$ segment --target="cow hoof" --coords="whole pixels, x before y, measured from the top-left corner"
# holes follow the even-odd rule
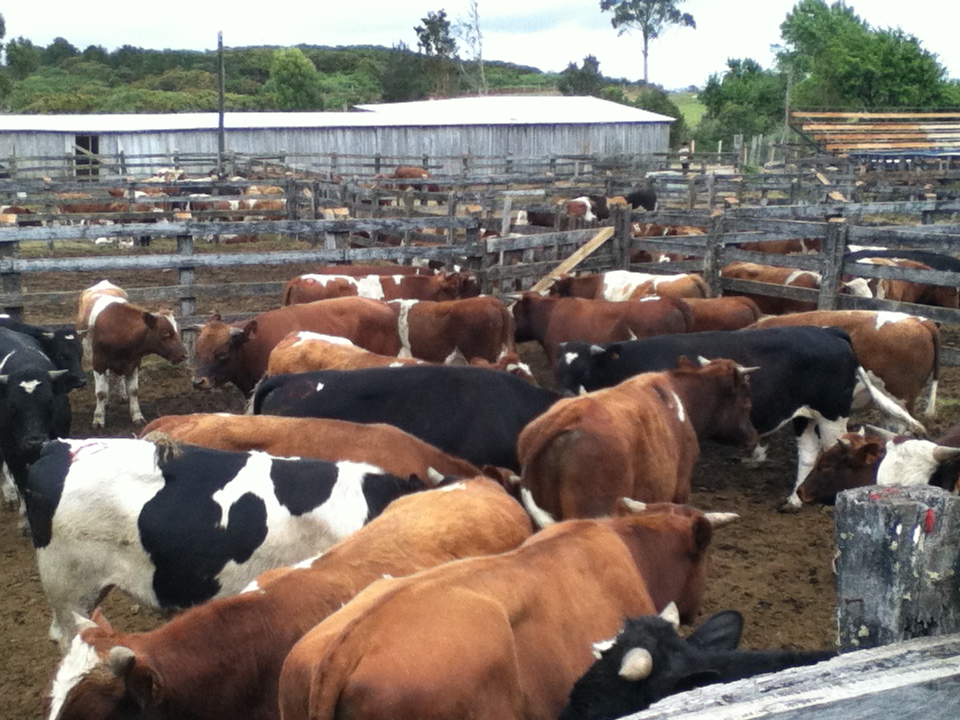
[[[92,423],[92,428],[95,429],[101,429],[105,427],[105,424],[103,420],[94,420]]]
[[[789,502],[784,502],[778,509],[779,512],[785,514],[795,514],[800,512],[801,506],[792,504]]]
[[[135,424],[141,425],[145,425],[146,423],[144,416],[140,415],[139,416],[133,417],[131,418],[131,422]]]

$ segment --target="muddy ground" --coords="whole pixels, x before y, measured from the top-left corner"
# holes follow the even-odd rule
[[[773,437],[767,464],[751,469],[725,447],[705,446],[694,480],[693,504],[706,510],[738,513],[741,520],[718,531],[713,544],[709,583],[701,618],[722,609],[736,609],[745,615],[744,648],[791,646],[801,648],[832,647],[835,643],[832,509],[807,507],[797,514],[785,515],[776,511],[793,482],[795,444],[786,429]],[[40,717],[41,700],[58,661],[58,652],[47,638],[49,617],[29,540],[17,533],[17,516],[7,509],[0,514],[0,553],[2,557],[0,612],[0,720]],[[141,373],[141,405],[147,420],[166,414],[206,411],[242,411],[243,398],[234,388],[203,393],[191,389],[188,368],[177,367],[151,357]],[[115,396],[107,410],[107,429],[93,433],[89,427],[94,405],[92,379],[87,388],[73,392],[74,436],[131,436],[138,430],[130,424],[125,405]],[[107,618],[120,630],[150,629],[163,620],[114,591],[102,605]],[[949,367],[941,384],[940,415],[929,427],[935,433],[960,420],[960,371]],[[75,276],[31,280],[35,290],[62,290],[86,287],[100,278]],[[541,349],[530,342],[519,348],[545,385],[551,382]],[[171,281],[168,275],[143,273],[111,278],[130,288]],[[60,322],[71,319],[72,308],[45,314],[28,311],[26,319],[33,322]],[[228,308],[199,308],[200,312],[268,309],[254,299]],[[297,273],[295,268],[282,269],[285,278]]]

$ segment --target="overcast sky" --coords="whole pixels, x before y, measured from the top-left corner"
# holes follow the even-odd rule
[[[414,28],[428,12],[444,9],[451,20],[467,18],[469,0],[375,0],[262,4],[237,2],[168,0],[152,5],[121,0],[47,1],[8,4],[0,10],[6,20],[7,38],[24,37],[43,47],[61,36],[81,50],[92,44],[111,50],[125,44],[151,49],[215,49],[218,30],[223,32],[225,46],[312,44],[334,46],[365,44],[391,46],[401,41],[416,49]],[[600,61],[600,72],[607,77],[642,78],[641,39],[636,33],[619,36],[610,24],[610,13],[601,13],[598,0],[478,0],[484,58],[533,66],[545,71],[559,71],[591,54]],[[724,71],[727,58],[753,58],[766,67],[772,67],[772,46],[780,41],[779,26],[797,0],[686,0],[681,7],[696,19],[697,29],[673,28],[650,48],[650,80],[670,89],[703,84],[711,74]],[[936,54],[952,78],[960,78],[960,47],[949,1],[857,0],[847,3],[865,20],[876,28],[898,27],[919,38],[925,49]]]

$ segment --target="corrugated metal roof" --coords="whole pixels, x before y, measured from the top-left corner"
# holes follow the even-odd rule
[[[411,126],[550,124],[673,122],[670,117],[591,97],[549,96],[488,96],[403,103],[362,105],[356,107],[362,112],[308,112],[224,113],[224,125],[227,130],[238,129]],[[85,134],[204,130],[217,130],[219,116],[214,113],[114,114],[0,115],[0,132],[48,132]]]

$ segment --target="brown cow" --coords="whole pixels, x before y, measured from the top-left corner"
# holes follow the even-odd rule
[[[744,370],[731,360],[715,360],[698,368],[682,356],[679,368],[665,372],[640,374],[615,386],[559,401],[525,427],[518,438],[517,451],[522,468],[521,485],[530,491],[537,505],[558,519],[609,515],[619,497],[630,497],[640,501],[686,503],[690,497],[692,472],[700,453],[698,439],[708,439],[753,448],[758,436],[749,418],[752,406],[749,384]]]
[[[299,275],[289,280],[282,292],[282,305],[288,305],[345,296],[360,296],[379,300],[412,299],[434,301],[453,300],[480,295],[480,289],[475,277],[466,273],[453,272],[430,275],[397,275],[375,274],[364,276],[340,275],[325,273]]]
[[[821,277],[817,272],[743,262],[734,262],[723,267],[720,272],[721,277],[765,283],[784,286],[819,290]],[[740,291],[725,291],[725,295],[740,295],[749,297],[754,301],[764,314],[782,314],[815,310],[817,306],[816,301],[804,301]]]
[[[271,350],[292,331],[306,330],[344,337],[373,352],[388,355],[397,355],[401,348],[397,334],[397,317],[395,309],[385,303],[367,298],[349,297],[283,307],[265,312],[248,321],[231,325],[224,323],[219,314],[214,314],[200,330],[196,340],[193,385],[199,389],[208,389],[231,382],[244,393],[249,394],[266,370]]]
[[[875,298],[901,302],[923,304],[954,309],[960,308],[960,289],[956,286],[943,286],[903,280],[871,278],[866,281]],[[870,257],[857,259],[857,264],[869,264],[921,270],[933,270],[930,266],[918,261],[899,258]]]
[[[533,292],[527,292],[512,306],[516,325],[516,342],[537,340],[544,349],[551,363],[555,362],[559,343],[576,340],[597,343],[644,338],[655,335],[689,332],[693,320],[690,308],[679,298],[655,297],[633,302],[618,302],[570,297],[545,297]]]
[[[565,704],[575,681],[592,663],[591,645],[617,633],[625,617],[655,613],[674,600],[688,623],[700,605],[706,579],[706,555],[715,522],[730,521],[683,506],[660,505],[633,512],[622,507],[616,517],[558,523],[537,533],[517,549],[495,556],[454,561],[407,578],[386,579],[372,585],[301,639],[292,649],[281,672],[279,691],[281,718],[311,720],[352,717],[368,720],[436,720],[469,717],[479,720],[554,720]]]
[[[492,296],[480,296],[472,298],[440,302],[409,300],[396,300],[389,303],[397,313],[401,350],[397,353],[402,357],[413,357],[437,363],[443,362],[458,350],[469,362],[478,357],[496,364],[505,354],[514,350],[514,319],[510,312],[500,300]]]
[[[317,558],[308,566],[269,573],[243,594],[193,607],[169,622],[150,632],[128,633],[113,631],[98,612],[83,628],[57,671],[49,700],[51,720],[82,720],[123,716],[173,720],[192,718],[243,718],[247,720],[274,720],[279,717],[277,684],[284,657],[299,638],[370,583],[386,575],[402,576],[459,558],[500,553],[516,547],[531,534],[531,521],[521,506],[491,480],[473,479],[397,499],[374,520]]]
[[[164,310],[155,314],[129,302],[125,291],[108,281],[103,281],[81,292],[76,327],[90,355],[95,380],[96,406],[93,419],[93,427],[103,427],[105,422],[105,408],[109,394],[109,372],[123,378],[122,396],[127,396],[132,423],[145,422],[139,404],[139,369],[141,361],[146,355],[155,354],[174,364],[182,363],[187,356],[175,319],[169,311]]]
[[[684,298],[705,298],[711,296],[709,286],[701,276],[694,274],[679,274],[667,275],[644,273],[621,270],[614,270],[601,273],[590,273],[576,277],[568,276],[558,278],[550,289],[550,294],[566,297],[577,297],[613,301],[622,301],[657,295]]]
[[[860,365],[882,382],[877,384],[900,402],[912,416],[915,400],[929,380],[930,384],[926,405],[925,415],[930,418],[935,414],[937,393],[940,371],[940,334],[937,325],[928,319],[899,312],[856,310],[852,311],[817,311],[764,318],[755,323],[751,328],[762,328],[803,325],[841,327],[848,333]],[[854,405],[862,408],[870,403],[862,397],[865,388],[859,388]]]
[[[184,442],[218,449],[243,451],[258,450],[273,455],[289,457],[310,457],[336,462],[345,460],[368,463],[400,477],[414,475],[425,479],[437,473],[444,476],[474,477],[482,474],[480,470],[466,461],[447,454],[395,427],[384,424],[362,424],[338,420],[255,415],[233,415],[221,413],[198,413],[194,414],[163,416],[149,423],[141,433],[141,438],[154,431]]]
[[[818,238],[797,238],[793,239],[749,242],[738,243],[737,247],[743,250],[776,254],[817,254],[822,252],[822,240]]]
[[[699,332],[719,330],[736,330],[744,328],[759,320],[761,316],[760,309],[753,300],[744,296],[724,296],[709,298],[684,298],[683,302],[689,307],[692,315],[692,324],[690,332]]]

